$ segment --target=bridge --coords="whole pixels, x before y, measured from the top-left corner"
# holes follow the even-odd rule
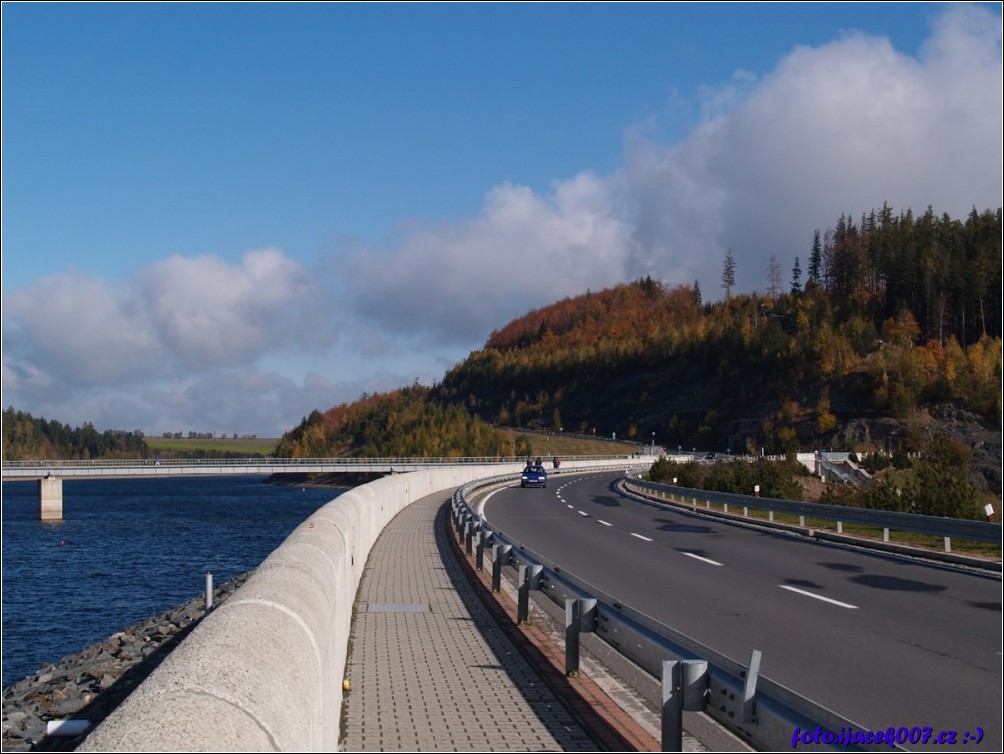
[[[477,464],[456,460],[413,473],[389,475],[338,496],[297,528],[227,603],[207,615],[198,627],[126,701],[92,733],[77,751],[177,750],[197,741],[204,749],[318,751],[337,750],[343,719],[337,712],[346,698],[347,656],[356,597],[375,542],[386,528],[411,551],[423,550],[428,534],[409,523],[391,527],[396,515],[412,504],[432,496],[444,500],[453,492],[455,513],[469,482],[487,488],[514,483],[523,464],[514,460]],[[614,631],[620,651],[643,666],[663,666],[663,735],[679,729],[675,715],[682,709],[700,709],[674,690],[666,699],[666,657],[681,657],[690,672],[705,664],[703,704],[714,704],[731,723],[729,729],[775,750],[791,745],[793,730],[866,730],[760,674],[758,649],[751,653],[748,667],[683,641],[678,630],[653,625],[617,598],[583,590],[562,559],[560,569],[535,563],[530,549],[506,544],[501,533],[468,512],[461,534],[469,554],[476,539],[488,568],[487,541],[493,540],[491,562],[493,582],[496,565],[519,566],[520,605],[532,589],[547,590],[547,599],[565,602],[566,669],[569,645],[578,649],[578,638],[569,638],[569,599],[596,603],[594,627],[572,610],[572,625],[584,632]],[[999,674],[991,693],[955,694],[951,703],[988,728],[984,750],[996,750],[1000,727],[983,722],[982,711],[999,709]],[[394,601],[377,602],[376,614],[389,616],[398,630],[408,615],[434,616],[435,611],[408,610],[423,607],[409,592],[394,592]],[[623,458],[589,462],[563,461],[558,477],[567,472],[645,466],[651,459]],[[967,609],[978,612],[982,625],[990,619],[1000,586],[991,580],[981,587]],[[872,607],[892,601],[885,591],[873,595],[874,588],[904,590],[909,601],[919,581],[888,580],[860,586],[870,596]],[[455,687],[462,679],[428,675],[414,694]],[[814,602],[798,609],[826,622],[834,619],[823,611],[849,609],[845,604]],[[606,526],[614,525],[605,481],[597,481]],[[467,658],[458,663],[474,679],[476,669],[490,669],[495,684],[498,670]],[[584,527],[603,535],[602,523],[590,518]],[[551,539],[568,544],[567,520],[558,536]],[[400,656],[390,652],[387,665],[393,673]],[[930,708],[940,710],[941,698],[930,694]],[[499,493],[500,511],[515,507]],[[355,695],[378,682],[371,679],[351,692]],[[693,568],[716,570],[707,558]],[[816,680],[828,689],[830,676],[823,672]],[[658,510],[659,526],[665,530],[666,511]],[[726,572],[727,589],[740,576]],[[812,663],[795,655],[796,669]],[[770,654],[772,674],[781,651]],[[875,704],[875,717],[888,709]],[[630,546],[627,555],[632,560],[637,546]],[[568,483],[562,478],[555,495]],[[741,503],[766,502],[759,497]],[[825,572],[828,562],[814,566]],[[697,588],[705,599],[703,581]],[[776,539],[766,549],[777,549]]]
[[[425,496],[448,493],[472,481],[518,474],[523,462],[518,459],[284,459],[145,463],[105,462],[34,465],[28,473],[23,464],[4,468],[4,477],[48,481],[44,476],[54,472],[75,478],[196,475],[230,473],[264,474],[281,465],[285,473],[386,470],[387,476],[338,496],[297,528],[224,607],[209,614],[200,625],[84,744],[82,751],[169,750],[190,746],[193,740],[210,749],[313,751],[337,748],[342,721],[333,711],[341,708],[353,605],[374,542],[399,512]],[[759,685],[729,686],[740,720],[747,705],[757,713],[749,719],[767,722],[774,707],[771,684],[761,679]],[[613,456],[601,460],[563,459],[560,472],[602,467],[613,469],[647,465],[652,458]],[[786,718],[783,732],[790,743],[792,730]],[[739,504],[765,503],[757,497]],[[397,473],[413,464],[414,473]],[[984,611],[994,601],[981,599]],[[471,527],[465,530],[469,550]],[[547,584],[558,583],[550,573]],[[510,552],[524,558],[522,550]]]
[[[218,476],[252,476],[360,473],[383,475],[439,469],[446,467],[511,467],[522,462],[517,457],[461,457],[313,458],[156,459],[6,461],[2,467],[2,481],[36,480],[38,484],[40,520],[61,521],[63,496],[62,483],[64,479],[95,479]],[[630,460],[630,456],[618,454],[595,456],[576,456],[573,460],[581,462]]]

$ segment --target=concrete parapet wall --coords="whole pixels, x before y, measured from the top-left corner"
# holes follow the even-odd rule
[[[176,750],[303,751],[331,751],[337,749],[344,673],[354,600],[368,554],[383,528],[408,504],[438,491],[449,492],[468,481],[521,470],[517,465],[462,465],[387,477],[343,493],[302,523],[227,602],[210,614],[137,690],[86,739],[79,751],[172,751]],[[563,462],[562,472],[581,466],[625,466],[624,462]]]

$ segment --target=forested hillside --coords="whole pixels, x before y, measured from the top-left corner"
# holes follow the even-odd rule
[[[724,301],[705,306],[698,285],[669,287],[650,278],[566,299],[521,317],[492,334],[485,347],[451,370],[433,393],[440,402],[460,402],[486,420],[504,425],[553,427],[649,439],[653,431],[659,445],[781,452],[829,444],[839,423],[861,417],[908,417],[922,405],[951,401],[997,424],[1001,414],[1001,212],[972,213],[963,223],[928,212],[918,219],[882,208],[855,223],[842,216],[833,231],[814,237],[804,270],[798,258],[792,260],[790,281],[782,287],[776,259],[765,273],[768,293],[730,295],[736,261],[730,252],[723,265]]]
[[[431,399],[429,388],[416,385],[387,393],[364,396],[353,404],[342,404],[322,413],[316,410],[302,420],[301,424],[284,435],[275,451],[278,457],[329,457],[347,455],[365,457],[460,457],[491,456],[506,452],[507,441],[478,417],[467,412],[460,405],[440,403]]]
[[[34,417],[30,414],[9,407],[3,412],[2,431],[3,460],[39,459],[82,460],[101,458],[142,458],[151,455],[142,433],[111,430],[99,432],[89,423],[77,428],[52,420]]]
[[[415,386],[313,414],[283,438],[278,455],[488,455],[508,452],[489,425],[560,429],[689,448],[778,454],[827,447],[858,451],[929,452],[931,448],[965,446],[979,473],[961,472],[999,495],[1001,398],[1001,211],[972,212],[963,222],[928,211],[918,218],[883,207],[855,221],[843,215],[830,232],[809,234],[805,257],[783,263],[773,258],[764,273],[765,292],[733,295],[737,258],[731,250],[722,261],[722,301],[705,305],[699,285],[671,287],[649,278],[561,300],[506,324],[431,389]],[[782,267],[791,271],[782,284]]]

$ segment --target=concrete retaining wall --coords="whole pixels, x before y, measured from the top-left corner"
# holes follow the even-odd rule
[[[519,470],[519,466],[459,466],[387,477],[342,494],[302,523],[225,604],[210,614],[137,690],[89,736],[79,751],[172,751],[176,750],[301,751],[331,751],[337,749],[344,673],[353,604],[367,556],[383,528],[408,504],[440,490],[448,494],[467,481]],[[584,464],[562,463],[562,472]]]

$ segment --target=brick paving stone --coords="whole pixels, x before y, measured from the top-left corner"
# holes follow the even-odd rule
[[[448,495],[439,493],[407,506],[384,530],[369,557],[358,593],[346,673],[353,686],[344,703],[341,750],[355,751],[594,751],[601,748],[543,681],[539,673],[519,651],[476,595],[450,548],[443,518],[449,515]]]

